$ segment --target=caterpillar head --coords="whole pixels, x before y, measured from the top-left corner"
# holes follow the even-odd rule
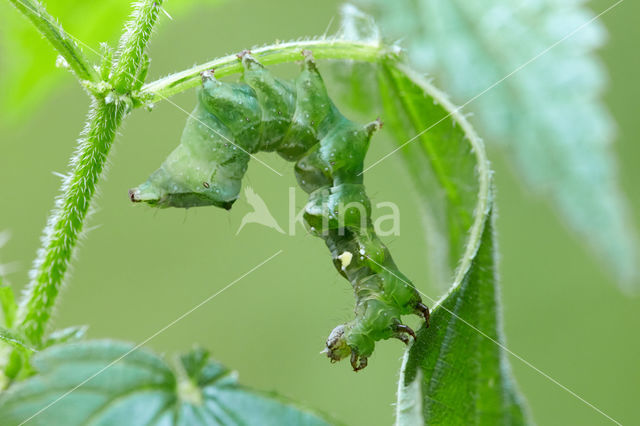
[[[366,367],[368,363],[368,358],[373,351],[374,341],[360,333],[353,333],[353,322],[336,326],[327,339],[326,347],[323,351],[331,361],[333,363],[341,360],[349,356],[351,366],[355,372],[359,371]]]
[[[341,324],[333,329],[326,341],[326,346],[322,353],[325,353],[332,363],[339,361],[351,354],[351,349],[347,343],[345,335],[345,328],[346,324]]]

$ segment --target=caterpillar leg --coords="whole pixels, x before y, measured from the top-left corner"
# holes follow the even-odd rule
[[[416,306],[416,308],[424,318],[425,320],[425,327],[429,328],[430,322],[430,313],[429,308],[425,305],[423,303],[419,302]]]
[[[410,341],[409,337],[405,334],[397,334],[393,336],[393,337],[403,342],[405,345],[409,345]]]
[[[251,54],[251,50],[246,49],[236,54],[236,57],[241,61],[247,56],[251,57],[250,56]],[[251,59],[255,61],[252,57]]]
[[[368,358],[366,357],[360,357],[354,350],[351,354],[350,362],[354,372],[357,372],[363,369],[367,366],[368,362]]]
[[[414,342],[417,338],[415,333],[409,326],[401,324],[395,324],[393,328],[395,332],[399,335],[408,334],[412,336],[414,340]]]

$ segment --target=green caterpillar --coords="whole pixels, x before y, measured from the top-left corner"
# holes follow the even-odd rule
[[[202,86],[197,92],[198,103],[184,130],[180,144],[146,182],[129,191],[131,200],[159,207],[184,207],[212,205],[229,209],[238,197],[251,154],[260,151],[275,151],[285,159],[294,162],[297,182],[311,197],[305,208],[304,219],[311,233],[324,239],[332,255],[335,267],[353,286],[356,302],[354,319],[335,328],[327,339],[325,353],[334,362],[349,356],[353,369],[357,371],[365,367],[377,340],[397,338],[408,344],[410,335],[415,338],[414,332],[401,322],[401,315],[416,314],[423,316],[428,324],[429,312],[411,282],[399,272],[388,250],[375,234],[370,216],[371,206],[363,184],[363,164],[372,134],[382,125],[378,120],[363,126],[350,121],[341,114],[330,99],[310,51],[304,51],[303,71],[293,83],[274,76],[246,51],[237,56],[245,69],[240,83],[224,83],[215,79],[213,70],[202,73]]]

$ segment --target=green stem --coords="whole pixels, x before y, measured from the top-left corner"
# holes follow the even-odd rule
[[[36,0],[9,0],[13,5],[31,21],[38,30],[53,46],[56,50],[66,61],[70,68],[79,79],[95,82],[99,81],[98,75],[75,41],[66,33],[62,27],[46,10],[43,5]]]
[[[18,311],[18,323],[21,330],[36,347],[40,343],[71,258],[89,208],[97,183],[102,172],[109,152],[119,127],[127,109],[124,103],[106,103],[102,98],[93,102],[88,117],[88,123],[83,136],[79,140],[77,151],[71,161],[72,173],[64,179],[62,186],[62,196],[56,200],[56,206],[52,212],[44,232],[43,244],[34,263],[31,280]]]
[[[369,43],[336,39],[320,39],[314,40],[282,43],[259,48],[252,50],[252,55],[258,59],[262,64],[267,65],[298,61],[301,59],[300,53],[302,49],[312,50],[315,59],[336,59],[371,62],[377,62],[384,56],[397,54],[393,49],[376,42]],[[156,102],[199,85],[201,80],[200,73],[207,70],[214,69],[218,78],[242,72],[242,65],[235,55],[229,55],[193,67],[144,85],[141,90],[141,98],[150,103]]]
[[[131,90],[132,86],[136,79],[140,68],[143,63],[144,52],[161,8],[162,0],[145,0],[137,5],[132,15],[129,23],[125,26],[125,30],[121,38],[116,56],[118,59],[115,65],[112,82],[115,90],[120,93],[126,93]]]
[[[62,195],[57,201],[44,232],[43,244],[34,263],[31,280],[18,310],[18,328],[36,346],[40,345],[71,258],[90,206],[91,201],[118,129],[129,108],[128,102],[117,97],[115,101],[107,102],[104,97],[98,97],[93,99],[87,122],[87,126],[80,139],[76,153],[71,159],[72,173],[63,181]],[[160,7],[161,0],[146,0],[137,4],[130,21],[126,24],[118,52],[118,60],[113,73],[114,88],[121,94],[131,91],[143,59],[143,51],[147,44]]]

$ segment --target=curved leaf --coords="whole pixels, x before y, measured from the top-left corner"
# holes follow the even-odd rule
[[[406,353],[399,385],[397,411],[397,424],[466,424],[515,425],[528,423],[524,405],[513,384],[505,354],[500,343],[502,339],[495,275],[491,205],[490,171],[483,144],[465,119],[445,96],[407,68],[390,60],[383,64],[380,79],[382,97],[387,107],[386,114],[424,203],[432,218],[429,235],[437,233],[436,242],[449,242],[447,261],[442,265],[452,279],[453,284],[447,295],[435,306],[431,318],[431,327],[419,330],[418,339]],[[431,251],[442,249],[433,244]]]
[[[436,277],[439,282],[450,283],[461,259],[470,257],[474,249],[467,243],[470,237],[478,238],[483,219],[482,214],[487,208],[490,174],[487,158],[481,143],[472,128],[447,100],[446,96],[404,65],[398,65],[393,59],[382,63],[380,77],[380,90],[385,108],[385,120],[390,125],[399,146],[397,153],[402,155],[422,200],[422,206],[427,214],[427,237],[431,246],[428,254],[436,257],[434,265],[438,272]]]
[[[505,353],[500,345],[502,338],[498,314],[493,226],[492,221],[488,218],[477,253],[461,284],[453,289],[432,313],[432,327],[418,330],[418,339],[408,352],[403,365],[403,376],[399,386],[397,412],[398,424],[428,424],[523,425],[528,423],[528,415],[513,382]]]
[[[13,386],[0,397],[0,425],[14,425],[28,420],[31,425],[65,424],[69,426],[78,425],[207,425],[215,424],[230,425],[244,424],[277,425],[285,424],[308,425],[326,425],[330,423],[313,413],[296,407],[292,403],[267,394],[251,391],[238,384],[234,373],[210,359],[206,351],[197,349],[181,357],[175,373],[159,356],[142,349],[135,350],[133,345],[110,341],[91,341],[89,342],[54,346],[33,356],[31,362],[37,373],[34,377]]]

